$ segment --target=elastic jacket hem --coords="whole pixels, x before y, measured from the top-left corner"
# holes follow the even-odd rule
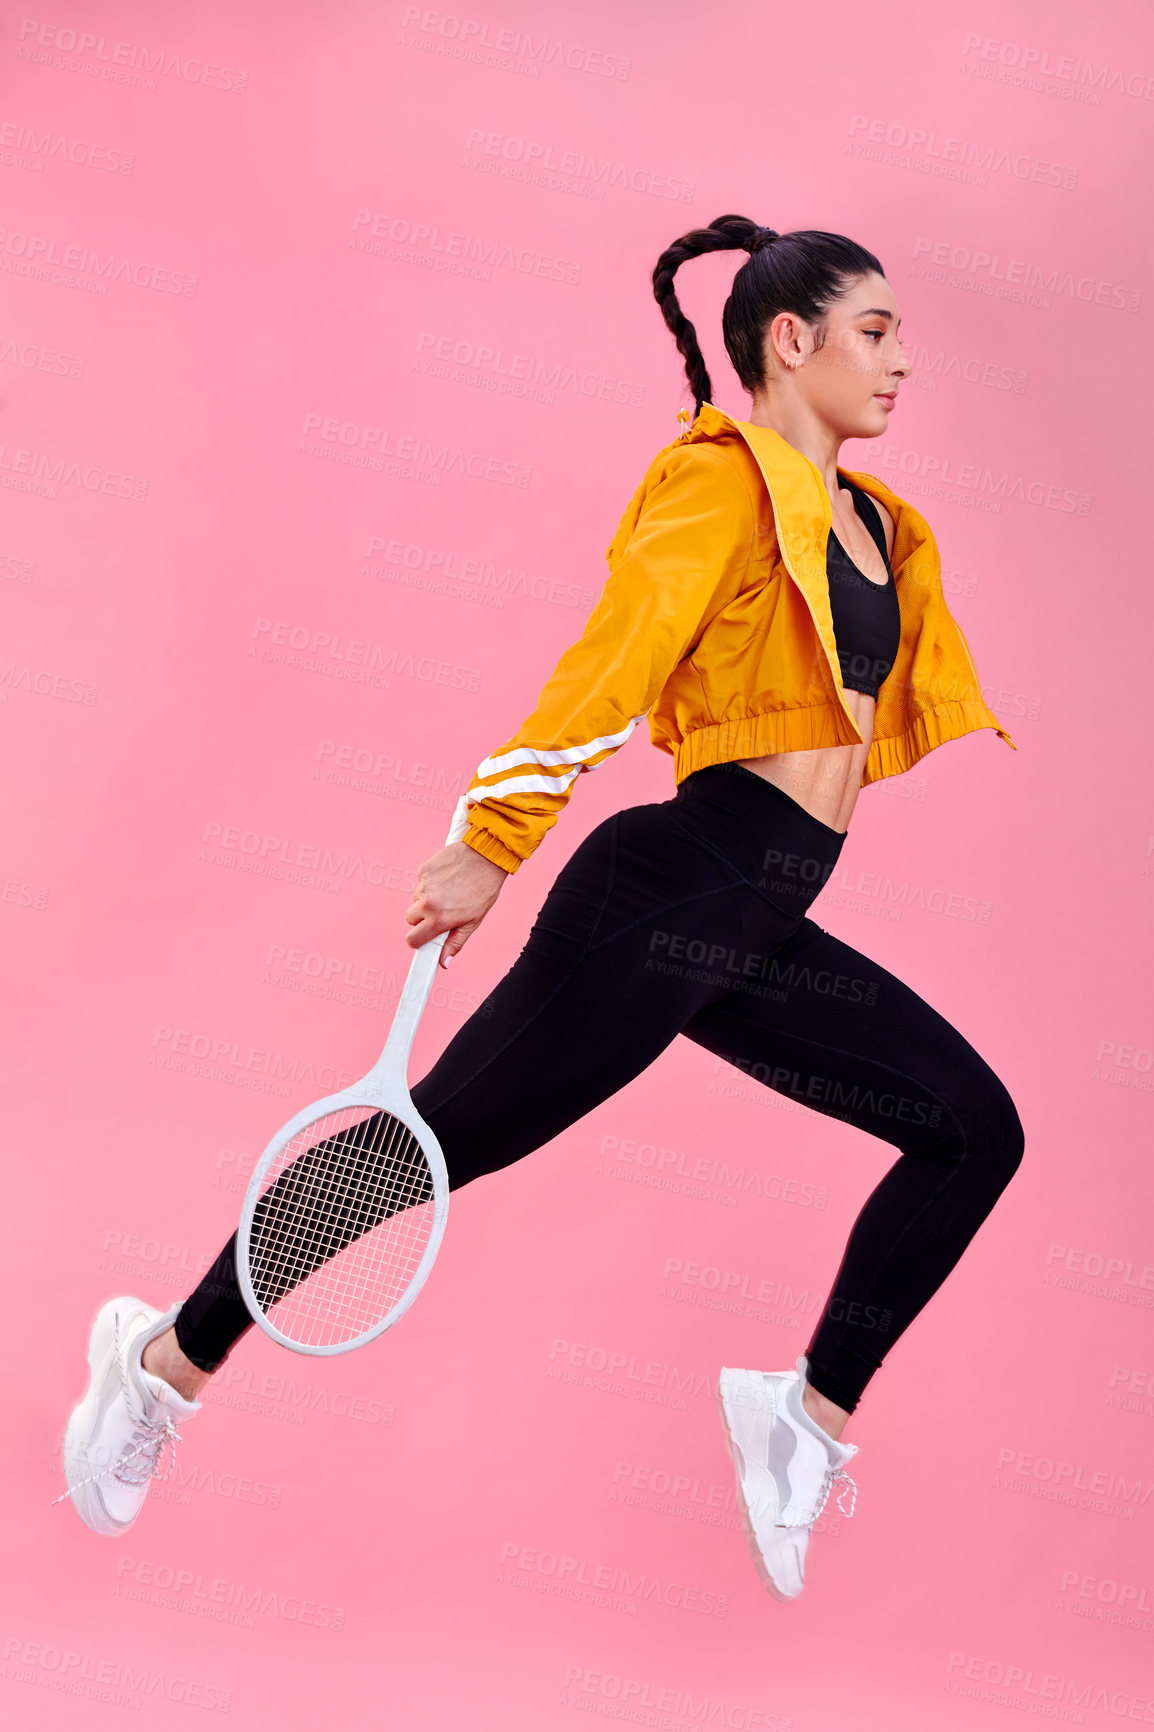
[[[524,863],[522,856],[517,855],[492,833],[477,823],[475,817],[471,812],[469,827],[462,839],[475,851],[512,874]]]

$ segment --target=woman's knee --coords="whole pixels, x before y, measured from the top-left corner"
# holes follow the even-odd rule
[[[1024,1154],[1025,1140],[1023,1127],[1014,1101],[1003,1083],[987,1066],[980,1076],[973,1079],[971,1087],[964,1093],[965,1105],[959,1109],[962,1135],[968,1157],[979,1154],[1000,1188],[1004,1187],[1018,1170]]]
[[[1004,1187],[1018,1169],[1024,1153],[1024,1132],[1016,1107],[1005,1085],[977,1054],[971,1051],[969,1063],[959,1063],[955,1055],[945,1087],[940,1078],[930,1094],[934,1104],[898,1143],[904,1152],[941,1163],[982,1169],[996,1190]]]
[[[1007,1184],[1017,1171],[1023,1158],[1025,1145],[1024,1130],[1015,1103],[1003,1085],[999,1084],[1000,1098],[996,1122],[996,1140],[999,1158],[1004,1177]]]

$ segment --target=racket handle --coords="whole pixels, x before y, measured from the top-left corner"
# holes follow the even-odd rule
[[[398,1077],[404,1085],[406,1081],[408,1061],[414,1037],[429,996],[445,940],[449,936],[447,932],[438,935],[417,950],[409,969],[386,1045],[375,1070],[387,1070]],[[462,794],[457,803],[446,841],[446,846],[461,839],[467,826],[468,808],[466,797]]]

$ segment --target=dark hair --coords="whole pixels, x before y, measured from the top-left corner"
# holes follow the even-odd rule
[[[844,236],[811,229],[781,234],[738,215],[728,214],[679,238],[661,254],[653,273],[653,292],[684,361],[697,412],[711,397],[711,384],[694,328],[681,309],[673,287],[674,273],[688,259],[719,250],[742,249],[751,255],[737,272],[722,315],[724,344],[743,387],[750,392],[766,382],[762,335],[779,312],[788,311],[817,326],[820,347],[822,317],[853,279],[870,272],[886,273],[875,255]]]

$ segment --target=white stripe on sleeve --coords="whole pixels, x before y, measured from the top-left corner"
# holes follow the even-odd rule
[[[476,776],[480,778],[517,766],[535,764],[543,767],[562,764],[580,764],[603,750],[615,749],[624,743],[647,712],[633,718],[619,733],[598,738],[584,744],[562,749],[540,751],[529,747],[521,747],[499,756],[487,758],[477,767]]]
[[[563,793],[584,767],[578,764],[573,769],[556,776],[530,775],[513,776],[497,783],[465,792],[468,804],[476,804],[490,798],[525,792]]]

